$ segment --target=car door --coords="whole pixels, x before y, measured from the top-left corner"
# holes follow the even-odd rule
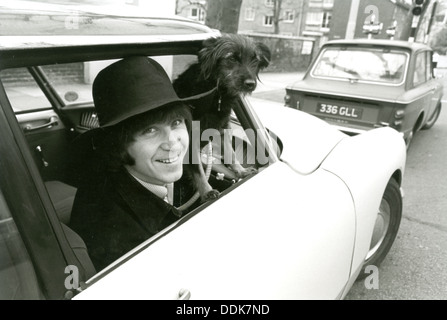
[[[59,157],[66,157],[63,151],[66,142],[61,118],[53,107],[50,101],[38,85],[34,78],[26,80],[27,70],[14,70],[11,74],[2,70],[0,74],[0,137],[0,252],[0,291],[2,297],[17,299],[61,299],[70,297],[74,288],[67,285],[66,267],[81,265],[73,250],[57,212],[57,205],[50,196],[46,183],[50,179],[54,179],[61,168],[57,165]],[[79,279],[85,279],[84,269],[79,268]],[[17,76],[11,84],[7,78],[12,74]],[[55,147],[53,152],[42,153],[42,151]],[[55,187],[56,191],[62,191]]]
[[[420,129],[425,120],[431,115],[440,99],[442,92],[442,87],[438,81],[433,77],[433,68],[431,56],[431,52],[426,50],[417,52],[414,58],[414,65],[412,81],[412,88],[409,93],[409,97],[413,96],[413,100],[410,104],[409,113],[408,115],[411,120],[406,122],[408,129]],[[423,121],[416,123],[422,113],[424,114]],[[414,128],[415,124],[418,128]]]
[[[41,91],[41,86],[45,89],[45,82],[38,83],[34,77],[40,71],[36,68],[12,68],[1,71],[0,76],[10,103],[17,119],[29,145],[32,154],[44,181],[48,181],[60,179],[64,174],[64,164],[68,153],[66,129],[60,116],[52,106],[57,102],[55,93]],[[45,81],[44,77],[40,75],[37,79]]]
[[[241,182],[223,193],[217,201],[209,203],[186,216],[176,224],[142,244],[109,268],[99,272],[94,278],[88,280],[83,291],[74,298],[78,299],[297,299],[329,299],[340,298],[351,273],[351,261],[355,244],[355,211],[350,191],[338,177],[324,170],[317,170],[311,174],[300,174],[286,161],[275,161],[261,169],[258,174]],[[245,141],[254,143],[257,139],[250,135],[250,129],[246,129],[247,137],[237,127],[237,121],[233,120],[232,127],[237,137]],[[259,123],[254,116],[250,117],[248,103],[245,110],[235,110],[241,123],[244,117],[249,117],[258,130]],[[301,128],[301,119],[291,111],[287,123]],[[311,132],[313,137],[320,129],[317,125]],[[252,159],[249,152],[243,163]],[[302,154],[307,154],[307,150],[301,148]],[[256,160],[259,155],[256,150]]]

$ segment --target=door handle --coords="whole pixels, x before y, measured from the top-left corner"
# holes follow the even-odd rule
[[[48,122],[42,125],[38,126],[33,126],[30,124],[26,124],[23,128],[25,132],[28,132],[37,130],[45,128],[50,128],[54,125],[58,125],[58,121],[57,117],[51,117]]]

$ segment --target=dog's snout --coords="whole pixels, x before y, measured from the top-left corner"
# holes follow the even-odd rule
[[[256,81],[252,79],[246,79],[244,82],[244,86],[247,90],[251,90],[250,91],[255,89],[256,87]]]

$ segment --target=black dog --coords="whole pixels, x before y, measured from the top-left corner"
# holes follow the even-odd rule
[[[173,85],[179,97],[185,97],[209,91],[217,87],[217,94],[210,106],[193,109],[193,120],[200,121],[200,131],[211,128],[218,130],[222,135],[225,129],[230,129],[230,116],[235,99],[241,94],[247,94],[253,92],[256,88],[259,71],[269,65],[271,55],[268,47],[264,44],[245,36],[230,34],[226,34],[216,38],[211,38],[204,41],[203,46],[198,55],[198,63],[193,64],[174,81]],[[196,188],[199,192],[203,201],[218,197],[219,192],[211,187],[207,180],[202,166],[198,164],[193,164],[186,166],[192,175],[192,179]],[[232,159],[230,167],[238,177],[244,177],[257,170],[253,168],[246,169],[236,161],[230,140],[229,145],[223,145],[223,150],[231,147]],[[228,139],[221,139],[221,141],[228,141]]]

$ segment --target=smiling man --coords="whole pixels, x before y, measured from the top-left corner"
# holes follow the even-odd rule
[[[94,141],[92,151],[100,155],[100,173],[91,176],[88,183],[81,184],[76,195],[70,222],[70,227],[80,235],[84,240],[95,268],[99,271],[129,251],[178,219],[182,215],[173,205],[173,184],[181,178],[183,173],[183,160],[188,150],[191,118],[189,103],[198,103],[207,97],[209,93],[184,99],[178,98],[164,69],[155,61],[141,55],[121,60],[100,71],[93,84],[93,96],[98,116],[100,127],[81,136],[79,140]]]

